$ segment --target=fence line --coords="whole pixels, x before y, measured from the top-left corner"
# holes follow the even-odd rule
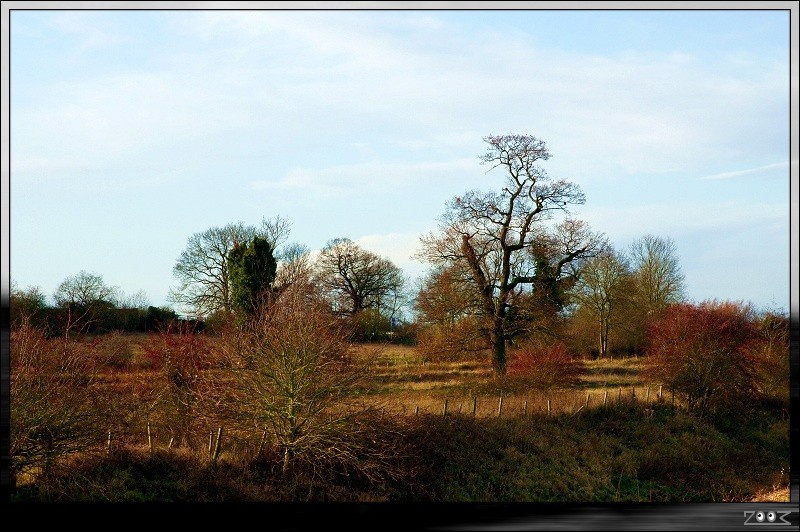
[[[654,410],[649,406],[664,403],[663,384],[659,384],[656,393],[651,393],[654,385],[631,385],[629,391],[623,391],[624,386],[616,386],[616,401],[609,401],[609,387],[598,388],[586,390],[584,397],[579,395],[580,390],[558,390],[549,394],[545,392],[537,393],[542,398],[537,400],[523,394],[517,398],[500,394],[496,396],[496,406],[492,411],[484,401],[483,406],[479,411],[479,396],[473,395],[466,399],[471,400],[472,410],[464,408],[466,400],[462,397],[456,396],[444,397],[439,412],[444,415],[471,415],[475,417],[527,417],[532,409],[537,410],[537,404],[541,404],[542,411],[548,415],[570,414],[602,407],[620,407],[627,404],[641,405],[644,412]],[[421,406],[417,405],[414,410],[414,415],[420,415]],[[428,406],[421,409],[426,413],[436,410]],[[451,408],[450,403],[458,400],[458,408]],[[674,390],[672,400],[674,405],[676,400]]]

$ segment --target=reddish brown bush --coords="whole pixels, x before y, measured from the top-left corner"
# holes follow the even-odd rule
[[[652,324],[649,335],[649,352],[651,364],[648,374],[649,379],[673,386],[675,390],[684,394],[690,410],[700,415],[722,407],[736,409],[751,404],[757,393],[755,373],[756,360],[753,349],[759,338],[752,310],[740,303],[709,301],[698,305],[686,304],[675,305],[668,308],[661,319]]]
[[[201,395],[201,390],[203,383],[203,372],[213,366],[207,337],[202,333],[196,333],[186,326],[174,326],[150,337],[143,347],[145,356],[160,373],[164,379],[161,394],[167,402],[167,419],[171,419],[170,428],[174,434],[177,446],[186,445],[194,447],[196,443],[193,438],[191,428],[196,412],[196,407]]]
[[[104,425],[98,414],[94,393],[95,369],[92,364],[95,342],[84,338],[76,339],[66,338],[48,339],[42,329],[31,326],[28,320],[24,319],[10,329],[10,448],[12,481],[21,474],[39,471],[46,477],[54,460],[70,454],[85,451],[102,441]]]
[[[536,388],[545,389],[571,386],[578,384],[583,373],[583,363],[572,358],[563,343],[556,343],[545,346],[527,346],[512,352],[507,370],[509,377],[523,379],[531,386]]]

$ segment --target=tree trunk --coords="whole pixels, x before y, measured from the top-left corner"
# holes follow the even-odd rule
[[[286,446],[284,452],[283,462],[282,467],[282,477],[285,481],[288,477],[290,462],[290,454],[291,456],[290,450],[288,446]]]
[[[609,326],[607,318],[603,319],[601,317],[600,326],[600,358],[606,358],[608,351],[608,346]]]
[[[490,336],[491,336],[492,350],[492,362],[495,372],[501,375],[505,374],[507,361],[506,356],[506,343],[502,321],[503,320],[496,320]]]
[[[607,337],[605,333],[601,331],[600,340],[600,355],[599,355],[601,359],[605,358],[607,355]]]

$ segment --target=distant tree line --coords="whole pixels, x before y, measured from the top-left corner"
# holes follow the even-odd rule
[[[60,284],[53,295],[54,305],[48,305],[46,296],[39,287],[18,288],[13,281],[10,293],[10,320],[12,327],[24,322],[42,329],[50,336],[59,336],[68,331],[78,333],[102,333],[111,331],[138,332],[160,331],[177,322],[190,322],[202,328],[203,323],[180,317],[172,308],[149,305],[142,291],[126,298],[121,296],[119,290],[106,284],[101,275],[84,271],[68,277]]]

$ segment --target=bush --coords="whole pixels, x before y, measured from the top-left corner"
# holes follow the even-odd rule
[[[788,413],[790,398],[790,363],[789,320],[788,316],[773,312],[767,312],[760,317],[757,322],[758,332],[758,339],[753,348],[753,354],[757,361],[756,369],[758,386],[763,404],[777,410]]]
[[[574,360],[567,351],[566,347],[562,342],[550,345],[539,347],[531,345],[511,352],[507,371],[508,377],[523,380],[532,388],[545,389],[573,386],[579,384],[583,369],[583,364],[579,361]]]
[[[473,360],[480,352],[481,356],[489,347],[478,326],[478,319],[474,317],[466,317],[449,324],[432,324],[421,328],[417,335],[419,350],[427,360],[445,362]]]
[[[382,341],[389,338],[388,334],[391,330],[390,320],[381,314],[377,309],[365,309],[352,316],[353,336],[353,340],[370,342],[373,341]]]
[[[133,358],[133,354],[131,350],[131,345],[129,337],[119,331],[115,330],[108,333],[99,338],[99,344],[97,350],[97,363],[98,367],[104,367],[114,369],[125,369],[129,367]]]
[[[198,402],[202,395],[201,390],[204,384],[204,371],[210,369],[214,364],[205,333],[196,333],[188,324],[178,323],[157,334],[151,334],[143,347],[147,359],[151,363],[154,370],[160,372],[163,393],[167,409],[166,417],[174,422],[175,441],[177,446],[187,445],[192,448],[199,444],[194,437],[191,429],[195,418]]]
[[[34,327],[25,319],[12,327],[10,337],[10,445],[12,486],[20,475],[42,473],[46,478],[56,460],[69,454],[86,451],[103,440],[103,430],[93,400],[94,369],[91,365],[95,342],[63,338],[52,340],[46,338],[43,330]]]
[[[239,425],[270,432],[272,446],[280,457],[282,476],[289,481],[306,467],[324,477],[332,471],[355,471],[371,480],[378,480],[391,473],[396,451],[380,436],[383,416],[379,409],[360,403],[356,394],[366,381],[367,369],[350,356],[348,335],[339,319],[312,286],[296,283],[284,290],[276,300],[258,309],[239,329],[219,338],[220,355],[228,359],[227,370],[219,373],[217,415],[227,420],[237,420]]]
[[[735,303],[710,301],[699,305],[681,304],[669,307],[661,318],[653,323],[650,331],[648,352],[651,358],[647,377],[653,382],[661,382],[672,386],[686,397],[689,410],[701,416],[711,411],[722,409],[732,412],[750,408],[757,397],[757,385],[755,371],[757,360],[753,352],[759,336],[754,324],[752,312],[749,307]]]

